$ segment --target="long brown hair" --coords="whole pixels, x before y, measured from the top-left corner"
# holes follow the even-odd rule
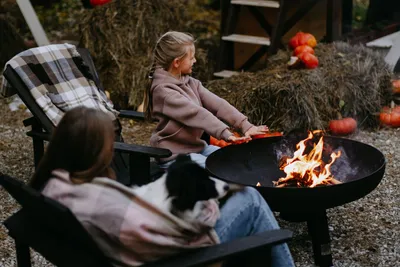
[[[53,133],[51,139],[44,156],[31,180],[30,185],[40,191],[51,177],[51,172],[56,169],[62,169],[70,172],[71,181],[75,183],[81,183],[90,182],[93,178],[101,176],[115,179],[115,175],[110,166],[112,160],[113,154],[114,128],[111,119],[103,111],[84,107],[79,107],[66,112]]]
[[[169,31],[161,36],[157,42],[154,49],[153,56],[152,64],[147,78],[148,80],[144,95],[144,110],[146,119],[151,119],[152,107],[151,87],[154,71],[158,68],[162,68],[167,71],[175,58],[182,58],[187,55],[188,50],[188,46],[193,45],[195,42],[193,36],[188,33],[179,32],[173,31]]]

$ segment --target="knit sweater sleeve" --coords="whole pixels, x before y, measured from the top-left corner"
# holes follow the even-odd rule
[[[198,90],[203,106],[217,117],[223,120],[227,123],[234,128],[239,129],[244,133],[254,125],[249,122],[247,117],[240,112],[233,106],[226,101],[226,100],[221,98],[202,86],[203,85],[199,82],[198,86]]]
[[[161,85],[153,90],[153,112],[158,112],[189,127],[198,128],[219,139],[227,140],[232,134],[228,129],[230,127],[224,123],[206,109],[198,105],[191,100],[175,90]]]

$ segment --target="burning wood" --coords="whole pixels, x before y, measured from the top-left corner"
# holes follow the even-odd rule
[[[330,153],[331,160],[329,163],[325,163],[322,159],[322,155],[324,144],[322,136],[316,145],[314,142],[314,146],[310,152],[305,154],[306,147],[306,142],[314,137],[312,132],[310,132],[307,138],[299,142],[296,146],[297,150],[294,152],[294,156],[291,158],[287,156],[282,157],[279,162],[279,168],[286,173],[286,177],[279,178],[278,181],[273,182],[276,187],[294,186],[299,187],[314,187],[320,185],[332,185],[342,183],[333,177],[330,171],[330,167],[341,154],[341,151]]]

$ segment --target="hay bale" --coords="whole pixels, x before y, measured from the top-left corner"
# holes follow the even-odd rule
[[[189,18],[184,0],[121,0],[90,10],[81,25],[82,38],[81,42],[83,46],[88,48],[93,56],[104,87],[111,92],[111,97],[114,103],[123,108],[132,107],[137,108],[142,101],[151,62],[151,53],[158,38],[164,33],[170,30],[184,31]],[[204,75],[208,70],[206,55],[203,50],[196,50],[196,57],[198,61],[195,74],[199,76]]]
[[[311,129],[325,129],[328,125],[329,120],[336,119],[339,111],[344,116],[350,116],[356,118],[361,128],[370,128],[378,125],[378,120],[375,114],[379,112],[381,106],[390,100],[390,83],[391,73],[381,55],[361,45],[354,46],[341,42],[330,44],[319,44],[315,51],[320,63],[319,67],[313,70],[303,69],[289,70],[286,65],[290,57],[290,51],[279,51],[276,55],[269,58],[267,69],[252,73],[245,73],[226,79],[213,81],[208,84],[208,88],[227,100],[248,116],[253,123],[269,125],[273,130],[290,131],[296,129],[306,130]],[[345,107],[340,108],[339,103],[343,99]]]

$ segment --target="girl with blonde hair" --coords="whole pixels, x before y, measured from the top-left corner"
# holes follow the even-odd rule
[[[152,134],[150,141],[152,146],[172,150],[172,156],[160,162],[161,167],[166,168],[172,163],[178,154],[189,154],[194,161],[204,168],[207,156],[220,148],[208,144],[201,138],[204,132],[218,139],[222,139],[229,142],[246,139],[250,139],[252,135],[261,134],[269,130],[267,126],[255,126],[248,121],[247,117],[226,101],[203,87],[200,81],[190,76],[195,59],[195,40],[190,34],[174,31],[170,31],[161,36],[155,45],[153,63],[149,75],[149,85],[145,93],[144,106],[146,117],[155,119],[159,122]],[[222,242],[246,236],[265,231],[280,228],[268,205],[255,188],[247,187],[229,198],[221,209],[221,217],[215,227],[217,234]],[[286,243],[272,248],[272,266],[294,266],[290,252]],[[237,137],[230,131],[230,127],[238,129],[243,133],[245,137]]]

